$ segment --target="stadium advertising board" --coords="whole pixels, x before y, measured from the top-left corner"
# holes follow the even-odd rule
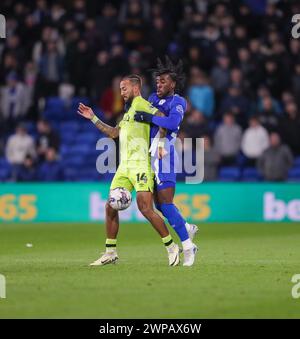
[[[300,222],[300,184],[236,183],[206,183],[208,184],[194,185],[178,184],[176,194],[175,201],[181,212],[188,220],[216,222],[240,222],[283,221]],[[104,208],[109,188],[108,184],[71,183],[73,184],[1,184],[0,189],[0,222],[63,221],[82,222],[91,221],[103,221],[105,216]],[[138,210],[134,199],[132,204],[127,210],[120,212],[122,221],[146,221]]]

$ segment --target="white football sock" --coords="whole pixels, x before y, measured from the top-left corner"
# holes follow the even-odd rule
[[[191,225],[190,224],[186,222],[185,225],[186,228],[188,232],[191,230]]]

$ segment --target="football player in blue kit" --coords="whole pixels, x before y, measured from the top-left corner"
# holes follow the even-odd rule
[[[186,110],[186,100],[174,91],[181,86],[184,80],[184,76],[182,72],[182,61],[176,65],[172,63],[170,59],[166,57],[165,65],[158,59],[157,67],[153,72],[156,82],[156,93],[151,94],[148,101],[161,112],[165,116],[154,116],[145,112],[136,112],[135,116],[135,120],[139,122],[151,124],[151,136],[152,142],[150,150],[152,157],[152,166],[154,170],[156,186],[154,194],[156,208],[161,211],[164,216],[177,233],[182,243],[184,258],[183,266],[192,266],[194,262],[197,251],[197,247],[192,241],[198,230],[197,226],[186,222],[173,202],[176,184],[176,167],[178,160],[175,148],[175,143],[178,131]],[[160,128],[166,129],[166,134],[163,142],[161,138]],[[168,154],[162,154],[166,148]]]

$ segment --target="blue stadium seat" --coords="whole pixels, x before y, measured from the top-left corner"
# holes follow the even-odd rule
[[[101,119],[104,119],[104,112],[97,107],[93,107],[93,110],[94,112],[97,116],[98,117]]]
[[[242,175],[242,180],[245,181],[257,181],[261,180],[261,176],[257,169],[254,167],[247,167],[243,170]]]
[[[25,123],[27,130],[30,135],[35,135],[33,136],[37,135],[37,124],[35,122],[29,121]]]
[[[10,178],[11,174],[10,169],[8,168],[0,168],[0,181],[6,181]]]
[[[65,106],[64,101],[59,97],[49,97],[46,102],[46,109],[48,109],[54,111],[60,111],[64,110]]]
[[[43,116],[47,119],[51,121],[60,120],[62,119],[65,109],[65,106],[63,100],[58,97],[51,97],[47,99],[45,107],[45,111],[43,112]]]
[[[236,160],[237,165],[241,168],[244,167],[244,166],[246,159],[245,155],[241,152],[237,155]]]
[[[79,107],[79,103],[83,103],[85,105],[90,105],[90,102],[88,98],[86,97],[74,97],[73,96],[71,105],[72,109],[77,111],[78,105]]]
[[[300,157],[296,157],[294,160],[294,167],[300,168]]]
[[[69,149],[71,148],[68,145],[64,144],[63,143],[60,147],[60,151],[59,152],[62,158],[63,158],[69,155],[70,153]]]
[[[74,132],[74,133],[79,131],[80,127],[80,123],[76,121],[65,121],[60,123],[59,128],[61,133]]]
[[[73,155],[80,156],[84,157],[83,156],[90,153],[90,151],[91,147],[89,145],[85,144],[76,144],[72,146],[70,146],[69,153]]]
[[[72,132],[67,132],[69,133],[63,133],[60,135],[61,141],[63,145],[70,145],[69,148],[73,143],[74,145],[74,141],[76,138],[76,134]]]
[[[82,181],[94,181],[99,180],[100,176],[100,175],[96,170],[95,168],[81,168],[83,169],[79,169],[77,176],[77,180]]]
[[[86,166],[87,166],[91,168],[91,167],[96,168],[96,166],[97,156],[93,155],[91,156],[89,152],[86,156],[85,154],[85,162]]]
[[[65,102],[65,101],[58,97],[51,97],[47,99],[44,112],[43,111],[43,116],[47,119],[51,121],[74,121],[78,119],[78,114],[76,113],[78,108],[79,102],[82,102],[88,106],[89,102],[88,98],[82,97],[83,98],[77,97],[73,98],[71,102],[69,104]]]
[[[64,171],[65,179],[68,181],[76,181],[78,171],[77,168],[70,167],[66,167]]]
[[[84,165],[84,161],[85,161],[84,157],[81,155],[75,156],[77,155],[72,156],[68,155],[70,156],[65,156],[64,159],[62,159],[63,164],[69,168],[73,168],[82,167]]]
[[[93,133],[93,132],[96,128],[96,130],[98,129],[94,126],[93,125],[90,121],[86,120],[82,120],[81,122],[80,120],[80,131],[86,133]]]
[[[11,176],[11,166],[7,161],[5,158],[1,157],[0,160],[0,181],[4,181],[8,180]]]
[[[111,182],[114,176],[114,173],[105,173],[103,174],[97,173],[98,175],[98,180],[104,181]]]
[[[6,159],[5,157],[0,157],[0,168],[6,167],[10,167],[10,165]]]
[[[300,181],[300,168],[298,167],[293,167],[293,168],[289,170],[288,175],[288,180],[291,181]]]
[[[222,167],[219,172],[219,180],[222,181],[235,181],[239,179],[240,177],[240,169],[237,167]]]
[[[76,140],[78,144],[87,144],[94,147],[95,148],[96,143],[98,140],[98,139],[94,133],[81,133],[76,136]]]

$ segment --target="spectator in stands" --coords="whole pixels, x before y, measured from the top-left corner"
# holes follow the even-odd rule
[[[283,107],[284,108],[290,103],[294,103],[295,102],[295,98],[293,94],[291,93],[293,92],[287,91],[283,91],[282,94],[281,99],[281,103]],[[283,113],[284,109],[280,112]]]
[[[220,107],[220,112],[222,116],[224,113],[229,111],[233,113],[235,117],[235,119],[241,126],[245,126],[247,117],[249,113],[249,109],[250,107],[248,99],[242,94],[239,85],[231,85],[228,90],[228,93],[226,94],[221,102]]]
[[[38,173],[39,180],[49,182],[60,181],[64,180],[64,171],[62,166],[58,159],[56,150],[53,148],[48,148],[47,152],[46,153],[46,159],[44,163],[40,166]]]
[[[267,96],[262,99],[262,109],[259,113],[258,117],[260,122],[268,131],[268,132],[277,131],[279,119],[277,114],[271,97]]]
[[[15,180],[18,182],[33,182],[38,180],[38,175],[36,166],[33,158],[29,155],[27,155],[24,160],[23,164],[16,170],[16,176]]]
[[[241,70],[243,77],[244,80],[248,82],[250,86],[253,84],[252,78],[256,71],[256,68],[254,63],[252,59],[251,60],[251,55],[249,49],[245,48],[240,48],[238,51],[239,66]]]
[[[285,113],[280,123],[280,130],[283,141],[289,146],[295,156],[300,156],[300,116],[299,111],[295,102],[288,102],[285,108]]]
[[[168,46],[171,37],[169,27],[167,26],[167,22],[161,17],[157,16],[152,19],[151,28],[148,33],[148,39],[149,43],[152,48],[152,52],[154,59],[158,57],[163,57],[166,53],[166,49]],[[159,35],[159,39],[157,38]]]
[[[255,106],[257,112],[262,112],[263,110],[263,102],[265,98],[270,98],[272,102],[272,111],[277,115],[281,114],[282,110],[280,106],[279,101],[273,98],[269,90],[265,85],[262,85],[258,87],[256,95],[257,98]]]
[[[188,90],[188,97],[190,101],[192,106],[201,112],[207,117],[212,117],[215,104],[214,99],[214,93],[212,88],[209,84],[209,81],[206,75],[197,68],[195,67],[191,69],[191,82],[190,86]]]
[[[248,39],[247,38],[247,30],[245,26],[241,25],[237,25],[234,29],[233,36],[234,45],[239,49],[247,46]]]
[[[211,137],[209,135],[205,135],[204,138],[204,181],[213,181],[217,180],[218,174],[218,167],[220,160],[220,156],[214,148],[213,149]]]
[[[300,43],[298,39],[290,39],[289,43],[290,59],[292,64],[296,66],[296,65],[300,63],[299,57],[300,49]],[[297,8],[295,8],[294,10],[295,12],[293,13],[298,13],[300,12],[296,12]]]
[[[21,165],[24,161],[27,154],[31,155],[34,159],[36,154],[34,140],[27,132],[25,125],[19,124],[16,129],[15,135],[10,136],[7,142],[6,149],[6,157],[9,163],[16,166]]]
[[[73,18],[76,22],[78,24],[82,24],[86,21],[87,17],[86,8],[86,4],[84,0],[76,0],[71,3],[73,3],[73,7],[71,11],[71,14]]]
[[[114,44],[111,49],[110,56],[110,65],[113,72],[112,77],[120,76],[125,75],[129,73],[129,69],[128,60],[125,56],[125,51],[123,45],[119,44]]]
[[[120,94],[120,85],[121,77],[116,77],[114,78],[113,78],[111,87],[107,88],[102,95],[100,99],[100,109],[103,111],[106,121],[111,123],[113,124],[118,116],[122,112],[124,105],[123,99],[122,98]]]
[[[293,163],[293,156],[291,152],[289,147],[281,143],[281,140],[279,134],[275,132],[270,133],[270,146],[266,149],[258,160],[258,169],[263,176],[265,180],[270,181],[283,181],[287,179],[288,174],[288,170],[292,167]]]
[[[212,83],[213,87],[215,90],[217,95],[223,94],[226,90],[228,87],[230,83],[230,60],[228,56],[226,55],[220,55],[217,59],[217,65],[213,67],[211,74]]]
[[[62,81],[64,72],[63,63],[63,57],[59,52],[57,48],[56,42],[52,41],[48,43],[46,52],[42,56],[39,65],[39,69],[41,77],[40,82],[40,86],[42,86],[40,89],[42,95],[46,96],[57,95],[58,84]]]
[[[268,133],[264,127],[260,123],[257,116],[252,116],[249,120],[249,126],[243,133],[241,145],[241,149],[246,158],[244,166],[256,166],[256,162],[257,160],[269,145],[269,137]]]
[[[13,127],[16,122],[20,121],[25,115],[29,106],[29,102],[24,84],[20,82],[16,73],[12,72],[8,74],[6,81],[6,86],[4,86],[1,92],[1,105],[2,119],[4,123],[8,130]]]
[[[4,135],[5,135],[0,125],[0,156],[1,158],[4,154],[5,148],[5,140]],[[1,125],[1,120],[0,123]]]
[[[37,79],[37,68],[35,64],[31,61],[28,61],[25,66],[24,73],[24,80],[26,91],[26,99],[28,100],[28,104],[25,104],[25,107],[31,107],[33,103],[34,96],[36,83]]]
[[[119,21],[123,30],[125,44],[130,48],[136,49],[139,45],[143,43],[146,30],[146,21],[149,15],[149,6],[148,1],[143,1],[143,3],[139,0],[131,0],[127,1],[123,1],[120,12]]]
[[[184,20],[180,30],[180,40],[181,44],[187,48],[188,46],[195,45],[200,45],[203,31],[205,23],[205,18],[203,14],[197,12],[193,13],[188,13],[188,11],[186,11],[186,20]]]
[[[48,149],[50,148],[54,148],[56,152],[58,152],[60,144],[60,139],[58,134],[54,131],[49,123],[49,122],[44,119],[40,119],[37,124],[38,137],[37,140],[37,151],[39,158],[39,160],[44,160]]]
[[[91,93],[92,97],[94,100],[98,100],[98,98],[102,96],[103,92],[109,87],[111,80],[112,72],[109,55],[107,51],[103,50],[103,51],[98,52],[97,57],[95,63],[91,69],[90,79],[91,83]]]
[[[280,96],[280,95],[284,88],[284,79],[282,75],[281,71],[278,66],[278,63],[274,60],[276,59],[269,58],[264,65],[264,72],[262,73],[263,77],[262,79],[270,90],[272,96],[279,100]]]
[[[221,166],[231,166],[236,164],[236,158],[239,152],[240,148],[242,134],[242,130],[240,126],[236,124],[234,116],[231,112],[226,112],[223,117],[223,122],[217,129],[214,137],[215,149],[221,156]]]
[[[236,116],[236,122],[244,125],[249,115],[258,114],[260,123],[269,131],[282,131],[282,138],[291,148],[295,155],[300,154],[298,132],[298,118],[294,115],[293,101],[300,107],[300,40],[290,38],[290,20],[286,20],[288,13],[297,13],[297,6],[292,1],[273,1],[265,7],[263,2],[249,0],[246,5],[231,1],[211,3],[207,0],[177,1],[176,6],[165,6],[172,1],[125,0],[117,1],[88,1],[80,0],[63,2],[39,0],[35,1],[0,1],[0,13],[7,13],[7,38],[2,40],[0,46],[0,81],[2,85],[0,103],[0,145],[21,120],[28,119],[36,123],[39,116],[43,116],[43,97],[57,94],[57,89],[65,82],[76,87],[76,94],[86,94],[91,100],[91,104],[102,107],[108,123],[114,124],[123,112],[123,103],[119,95],[118,85],[111,85],[112,80],[130,72],[138,72],[145,80],[142,94],[146,97],[150,90],[151,79],[147,70],[154,66],[156,56],[167,54],[174,60],[183,59],[185,71],[188,76],[188,85],[181,94],[190,98],[194,112],[190,115],[186,113],[184,132],[187,137],[206,134],[206,124],[212,129],[217,125],[222,101],[230,86],[236,87],[249,103],[249,109],[244,109],[244,100],[231,97],[221,112],[240,111]],[[72,90],[64,86],[66,97],[71,105]],[[17,85],[3,85],[12,74]],[[212,82],[204,75],[203,71],[210,75]],[[20,100],[22,92],[26,93],[24,100]],[[71,117],[66,111],[65,119]],[[260,2],[261,11],[256,11]],[[19,90],[23,86],[25,91]]]
[[[5,55],[4,55],[0,53],[1,57],[0,77],[1,83],[4,83],[10,73],[15,74],[19,74],[20,68],[20,66],[17,59],[16,58],[12,53],[8,53]]]
[[[115,7],[110,3],[109,2],[104,4],[102,9],[101,16],[97,17],[96,22],[98,30],[100,33],[103,46],[106,48],[110,47],[110,40],[113,35],[114,32],[116,32],[118,24],[117,15],[117,11]]]
[[[293,92],[296,97],[297,103],[299,108],[300,106],[300,95],[299,97],[300,89],[300,59],[299,62],[295,65],[292,80],[292,84]]]
[[[191,46],[188,51],[189,61],[188,69],[190,70],[193,67],[200,67],[200,69],[204,69],[205,70],[210,69],[211,61],[212,60],[209,60],[205,54],[205,53],[204,49],[201,49],[197,46]]]
[[[141,57],[141,53],[135,50],[134,50],[130,52],[128,56],[128,62],[131,74],[141,74],[141,70],[143,62],[142,58]]]
[[[236,68],[231,69],[230,74],[230,86],[237,88],[239,88],[242,95],[243,95],[247,94],[248,88],[249,87],[247,79],[245,79],[242,72],[240,68],[234,67]]]
[[[210,132],[209,126],[205,117],[202,112],[198,111],[197,109],[193,109],[190,114],[186,117],[184,122],[183,129],[188,133],[189,137],[196,138],[200,138],[207,134],[211,133]]]
[[[45,54],[46,53],[48,44],[54,42],[57,51],[60,56],[64,55],[65,53],[66,45],[66,41],[68,41],[67,37],[65,38],[66,40],[61,36],[59,31],[56,27],[55,29],[55,24],[51,25],[49,21],[45,21],[43,27],[42,32],[40,40],[36,41],[36,42],[33,47],[32,54],[32,58],[35,64],[39,67],[41,60]]]
[[[102,34],[98,29],[96,25],[96,21],[92,18],[88,18],[85,22],[85,31],[83,35],[84,40],[87,42],[88,50],[92,51],[93,52],[97,51],[102,42],[101,39],[101,34]],[[92,54],[90,57],[92,58]]]
[[[6,44],[3,51],[3,56],[4,56],[8,53],[14,55],[18,61],[19,62],[23,64],[25,57],[24,49],[22,47],[20,43],[20,36],[16,34],[12,34],[14,35],[8,36],[7,35]]]
[[[69,61],[68,65],[70,82],[75,86],[76,95],[81,96],[86,95],[89,90],[90,86],[90,69],[92,62],[92,54],[88,47],[88,43],[82,39],[78,41],[78,42],[72,56]],[[57,62],[62,63],[62,58],[61,60],[57,59]]]

